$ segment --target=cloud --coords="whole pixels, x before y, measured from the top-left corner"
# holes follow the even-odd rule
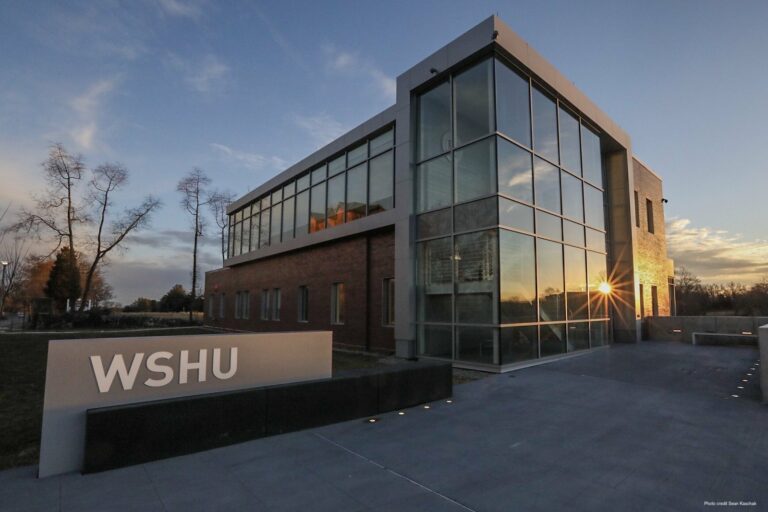
[[[669,256],[674,259],[676,267],[685,267],[706,282],[726,282],[733,281],[749,284],[759,281],[768,275],[768,240],[746,240],[740,235],[731,233],[725,230],[714,230],[709,228],[692,226],[690,219],[674,218],[667,222],[666,229]]]
[[[198,19],[203,14],[202,3],[189,0],[156,0],[163,12],[171,16]]]
[[[328,69],[335,72],[340,72],[351,75],[361,75],[367,78],[375,88],[388,100],[394,102],[396,95],[396,80],[379,69],[370,59],[362,57],[357,53],[341,50],[332,45],[326,45],[323,49],[326,56]]]
[[[218,152],[233,161],[243,166],[253,170],[283,170],[288,164],[286,160],[276,156],[266,156],[255,153],[246,152],[237,150],[225,145],[217,143],[211,143],[210,146]]]
[[[115,88],[117,83],[117,79],[104,79],[93,84],[82,94],[72,99],[69,104],[72,109],[77,116],[79,121],[70,131],[70,136],[80,148],[87,150],[91,149],[96,145],[99,129],[98,122],[105,99]]]
[[[138,233],[134,233],[129,236],[128,241],[129,246],[137,245],[155,249],[161,248],[165,250],[175,250],[188,251],[191,255],[193,240],[193,229],[188,230],[170,230],[154,231],[148,230]],[[215,226],[211,226],[206,230],[207,236],[200,237],[198,242],[201,246],[205,246],[216,249],[220,248],[220,240],[219,235]]]
[[[201,93],[209,93],[222,88],[226,82],[231,69],[216,56],[210,53],[195,61],[191,61],[185,60],[174,54],[169,54],[168,61],[170,67],[180,73],[183,80],[192,90]]]
[[[305,131],[317,147],[322,147],[345,133],[348,129],[338,121],[326,114],[321,114],[314,116],[308,116],[296,115],[293,120],[297,126]]]

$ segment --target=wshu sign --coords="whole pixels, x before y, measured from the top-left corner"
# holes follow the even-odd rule
[[[292,332],[287,333],[234,334],[73,340],[53,340],[49,342],[40,455],[39,477],[43,477],[82,469],[85,436],[85,412],[92,408],[287,383],[331,377],[332,359],[332,332]]]

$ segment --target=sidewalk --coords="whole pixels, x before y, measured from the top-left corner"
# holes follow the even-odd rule
[[[88,476],[73,474],[37,480],[31,467],[0,472],[0,511],[40,510],[85,511],[265,510],[346,511],[366,510],[423,511],[596,510],[713,510],[704,501],[756,501],[750,511],[768,507],[768,408],[760,404],[755,367],[757,352],[754,348],[702,347],[670,343],[644,343],[639,345],[615,346],[579,357],[457,386],[452,403],[441,402],[384,416],[376,423],[356,421],[259,440],[202,453]]]

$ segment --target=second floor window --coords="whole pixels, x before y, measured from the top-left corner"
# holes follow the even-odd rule
[[[646,199],[646,208],[648,228],[648,233],[655,233],[654,222],[653,208],[653,204],[650,199]]]

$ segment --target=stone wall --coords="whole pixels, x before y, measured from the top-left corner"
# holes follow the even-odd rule
[[[768,317],[705,316],[676,316],[674,317],[649,317],[644,320],[645,331],[648,339],[656,341],[679,341],[692,343],[692,333],[746,334],[757,335],[760,326],[768,324]]]
[[[665,220],[662,199],[663,199],[662,180],[638,160],[633,158],[634,189],[637,202],[633,215],[636,245],[635,278],[635,305],[638,318],[653,316],[652,299],[652,286],[657,287],[658,307],[658,316],[666,316],[672,315],[668,279],[674,275],[673,263],[668,259],[665,232]],[[653,233],[650,232],[647,211],[647,200],[650,200],[653,214]],[[643,297],[642,302],[643,309],[641,313],[640,285],[642,285]]]

